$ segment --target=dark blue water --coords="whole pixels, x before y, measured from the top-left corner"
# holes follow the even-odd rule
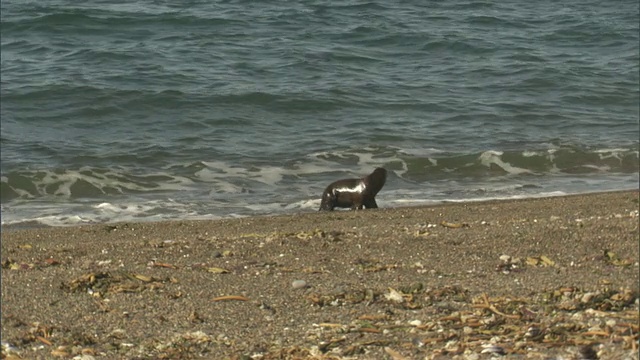
[[[571,193],[638,188],[639,116],[639,13],[637,1],[604,2],[566,1],[463,1],[429,2],[300,1],[296,2],[206,1],[165,2],[159,1],[68,1],[30,2],[9,0],[1,2],[1,182],[2,224],[26,225],[224,217],[317,210],[323,187],[339,178],[364,176],[380,165],[390,170],[389,180],[377,198],[381,208],[451,200],[544,196]]]

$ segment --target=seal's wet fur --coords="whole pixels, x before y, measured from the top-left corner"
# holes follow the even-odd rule
[[[387,172],[384,168],[377,168],[369,175],[360,179],[344,179],[333,182],[324,190],[319,211],[331,211],[335,208],[349,208],[353,210],[367,208],[378,208],[375,197],[384,185],[386,180]]]

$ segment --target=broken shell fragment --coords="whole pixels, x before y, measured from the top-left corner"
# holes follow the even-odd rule
[[[217,267],[211,267],[207,269],[207,271],[213,273],[218,274],[222,274],[229,273],[229,271],[225,269]]]
[[[404,302],[404,298],[401,293],[392,288],[389,288],[389,293],[387,293],[384,295],[386,299],[393,302],[400,303]]]
[[[221,296],[213,299],[211,300],[215,302],[222,301],[246,301],[250,300],[248,298],[243,296],[232,295],[230,296]]]
[[[448,228],[458,228],[469,227],[469,224],[465,223],[452,223],[444,221],[442,221],[441,224],[441,226]]]

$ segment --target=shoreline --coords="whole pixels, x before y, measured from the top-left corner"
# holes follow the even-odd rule
[[[84,355],[99,359],[209,358],[242,359],[258,354],[260,359],[445,359],[488,358],[500,352],[517,359],[595,353],[598,359],[637,358],[640,296],[638,190],[533,198],[456,203],[351,211],[318,212],[226,219],[102,224],[2,231],[2,340],[13,347],[2,351],[5,357],[40,359]]]
[[[9,232],[25,230],[42,229],[68,228],[89,226],[110,225],[125,223],[138,223],[145,224],[152,223],[177,222],[186,221],[205,222],[240,219],[267,217],[296,216],[302,214],[312,214],[318,211],[308,210],[292,213],[266,214],[251,215],[234,217],[229,216],[215,219],[175,219],[153,220],[129,221],[123,221],[92,223],[83,223],[63,225],[48,225],[32,221],[35,224],[24,224],[24,222],[0,225],[0,231],[5,232]],[[563,197],[587,196],[592,195],[613,193],[636,192],[640,189],[634,188],[632,189],[624,189],[604,191],[598,191],[552,195],[539,195],[518,197],[498,198],[484,198],[457,200],[443,200],[435,203],[419,204],[414,204],[408,203],[404,205],[389,207],[381,207],[378,209],[411,209],[428,208],[454,204],[466,204],[523,201],[530,200]],[[346,209],[336,209],[335,212],[350,211]]]

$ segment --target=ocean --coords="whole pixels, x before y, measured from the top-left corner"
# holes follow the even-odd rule
[[[387,183],[375,199],[382,208],[456,201],[534,197],[639,188],[639,108],[640,104],[639,7],[638,0],[600,1],[372,1],[130,1],[78,0],[1,1],[1,144],[1,213],[3,226],[25,227],[187,219],[209,219],[318,211],[323,188],[337,179],[365,176],[379,166],[389,170]]]

